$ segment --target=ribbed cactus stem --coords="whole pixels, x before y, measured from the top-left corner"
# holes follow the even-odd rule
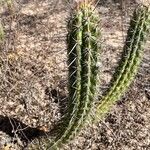
[[[46,149],[51,149],[53,150],[59,148],[63,144],[69,141],[74,138],[84,124],[86,119],[89,114],[92,107],[93,101],[96,96],[97,73],[98,73],[97,63],[98,59],[98,38],[99,34],[98,27],[98,20],[97,15],[93,11],[92,6],[85,2],[81,2],[78,6],[74,12],[69,24],[68,46],[68,50],[69,82],[69,112],[65,120],[64,126],[62,131],[58,137],[57,137],[53,143],[48,145]]]
[[[122,95],[127,89],[135,76],[136,73],[141,60],[142,53],[143,51],[143,47],[145,44],[148,33],[150,26],[150,9],[149,7],[141,6],[134,11],[133,17],[130,23],[130,26],[128,32],[127,37],[124,48],[124,52],[123,57],[121,63],[118,68],[116,73],[115,74],[114,82],[113,82],[111,87],[107,94],[104,97],[101,102],[97,109],[97,116],[96,120],[101,118],[109,111],[111,107]]]

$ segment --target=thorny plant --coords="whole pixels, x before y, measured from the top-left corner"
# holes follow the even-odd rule
[[[70,20],[69,27],[70,28],[68,38],[68,55],[69,77],[69,106],[68,115],[64,118],[65,122],[62,128],[62,131],[55,140],[53,145],[48,145],[47,149],[54,149],[76,136],[77,132],[79,132],[90,112],[93,104],[93,100],[95,99],[96,93],[97,77],[98,69],[97,65],[99,49],[98,42],[99,31],[98,30],[98,16],[94,14],[91,5],[86,2],[79,4],[77,4],[76,8]]]
[[[91,5],[87,0],[78,2],[73,15],[71,19],[71,23],[69,33],[68,47],[69,51],[68,55],[69,61],[69,97],[70,101],[69,110],[69,115],[65,121],[64,127],[61,132],[51,145],[51,142],[45,149],[57,149],[77,135],[85,123],[88,117],[93,104],[93,100],[95,99],[97,79],[97,74],[98,70],[96,65],[98,60],[98,55],[100,48],[97,43],[98,35],[99,37],[98,24],[98,18],[94,9],[92,9]],[[118,67],[114,76],[114,80],[110,89],[106,95],[100,100],[100,103],[97,108],[96,114],[93,118],[94,122],[101,118],[109,111],[111,107],[122,95],[126,91],[134,77],[137,71],[138,67],[140,63],[143,50],[143,47],[145,44],[150,27],[150,8],[142,5],[137,8],[134,12],[130,24],[128,31],[121,62]]]
[[[99,60],[98,60],[101,47],[99,43],[99,39],[100,33],[98,16],[94,6],[93,5],[93,1],[82,0],[76,2],[76,6],[74,9],[68,25],[68,40],[67,38],[68,46],[68,65],[69,73],[68,77],[69,100],[68,113],[65,117],[61,127],[61,130],[53,142],[46,143],[46,149],[52,149],[50,150],[58,149],[64,144],[68,142],[75,137],[84,126],[84,125],[89,118],[94,122],[96,122],[104,116],[128,88],[135,76],[142,57],[143,47],[146,41],[150,26],[150,9],[148,5],[141,5],[134,11],[127,34],[126,42],[125,43],[121,61],[116,70],[113,81],[112,85],[106,94],[100,101],[96,109],[96,117],[91,116],[90,113],[94,104],[94,99],[98,98],[98,73],[99,69],[97,65]],[[1,26],[0,29],[0,39],[3,39],[4,34]]]

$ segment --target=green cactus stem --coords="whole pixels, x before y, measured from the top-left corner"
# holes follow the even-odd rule
[[[63,144],[73,139],[80,130],[84,124],[88,115],[89,115],[93,104],[93,102],[96,96],[96,91],[98,71],[97,63],[98,59],[98,52],[99,46],[97,41],[99,36],[98,25],[99,22],[96,14],[93,10],[93,7],[89,3],[81,2],[74,11],[73,15],[70,20],[69,26],[68,45],[68,49],[69,83],[69,109],[67,117],[64,119],[65,121],[62,128],[62,131],[54,141],[53,144],[48,144],[47,149],[51,149],[53,150],[59,148]]]
[[[95,120],[99,120],[100,119],[109,111],[112,106],[123,94],[126,91],[130,84],[133,80],[137,72],[142,56],[143,48],[146,42],[147,36],[149,32],[150,24],[150,8],[145,6],[139,6],[134,12],[132,20],[131,20],[129,29],[127,35],[126,41],[125,43],[123,57],[121,63],[117,69],[117,71],[115,74],[114,80],[110,89],[107,94],[106,94],[97,108],[97,116],[95,119]]]

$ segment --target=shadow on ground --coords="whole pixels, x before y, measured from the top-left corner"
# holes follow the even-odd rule
[[[22,141],[27,143],[36,138],[40,136],[41,136],[45,135],[45,131],[41,130],[37,128],[35,128],[29,127],[29,126],[14,118],[12,118],[5,116],[0,115],[0,131],[1,131],[12,137],[18,136],[17,137]]]
[[[11,137],[15,137],[19,138],[22,142],[27,144],[31,142],[33,140],[37,138],[46,136],[47,135],[53,135],[58,133],[58,130],[56,128],[51,131],[48,131],[41,127],[41,128],[36,127],[36,128],[31,127],[20,121],[18,119],[6,116],[0,115],[0,131],[4,132],[5,133]],[[62,95],[58,90],[54,89],[46,89],[45,94],[48,95],[54,99],[55,103],[59,103],[60,108],[60,112],[62,116],[66,113],[65,104],[66,106],[67,100],[66,95]],[[57,127],[59,126],[57,125],[56,125]],[[59,122],[58,124],[60,125]]]

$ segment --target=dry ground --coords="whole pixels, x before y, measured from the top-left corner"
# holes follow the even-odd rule
[[[11,8],[1,4],[0,12],[1,20],[5,30],[5,42],[1,43],[0,56],[0,131],[0,148],[3,149],[4,145],[9,146],[11,150],[16,150],[23,149],[29,138],[28,134],[17,134],[27,132],[27,126],[33,127],[28,132],[33,131],[33,138],[36,137],[35,132],[51,130],[57,123],[65,112],[67,101],[67,52],[66,48],[67,22],[71,5],[61,0],[16,0]],[[138,73],[134,82],[128,91],[122,98],[113,108],[111,112],[102,121],[95,125],[89,125],[88,128],[84,129],[80,135],[63,149],[70,150],[150,150],[150,68],[150,52],[149,48],[150,42],[148,42],[144,53],[144,57]],[[109,87],[111,78],[121,54],[126,31],[131,13],[133,9],[136,5],[134,1],[124,1],[125,5],[120,5],[118,0],[110,0],[104,1],[102,0],[97,7],[98,12],[101,19],[102,35],[102,43],[100,75],[101,84],[100,86],[101,96]],[[14,134],[7,133],[8,127],[14,131]],[[15,126],[13,120],[18,123]]]

